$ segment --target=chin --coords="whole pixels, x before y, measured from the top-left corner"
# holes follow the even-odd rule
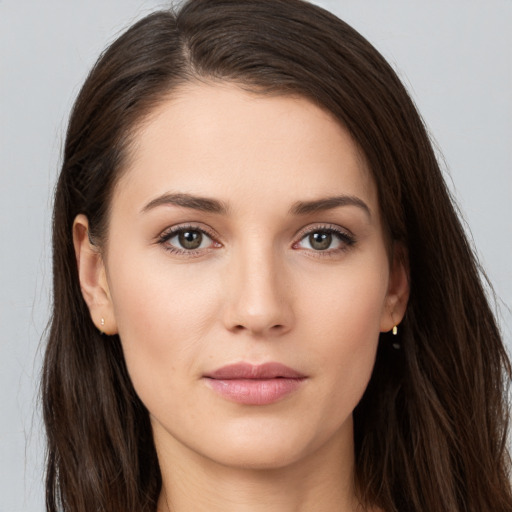
[[[260,470],[278,470],[292,465],[302,459],[304,455],[303,450],[299,447],[288,447],[278,446],[273,443],[262,443],[257,445],[254,443],[246,443],[240,446],[232,444],[228,450],[213,454],[210,458],[215,462],[223,466],[235,469]]]
[[[330,431],[315,431],[297,419],[294,425],[257,424],[240,426],[226,430],[218,435],[211,438],[211,443],[203,447],[203,454],[213,461],[226,467],[255,470],[276,470],[291,466],[306,459],[321,456],[324,449],[332,449],[336,445],[340,446],[340,441],[346,437],[351,446],[352,440],[352,431],[348,432],[351,439],[341,433],[343,429]]]

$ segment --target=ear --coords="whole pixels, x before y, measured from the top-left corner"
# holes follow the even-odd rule
[[[89,236],[89,226],[87,217],[80,213],[75,219],[73,225],[73,240],[81,289],[84,299],[88,306],[92,321],[99,331],[109,335],[117,333],[117,329],[111,297],[108,284],[106,271],[100,249],[92,243]]]
[[[410,293],[408,256],[406,248],[401,243],[394,243],[387,294],[385,300],[384,308],[382,313],[380,331],[385,332],[390,331],[401,322],[405,314]]]

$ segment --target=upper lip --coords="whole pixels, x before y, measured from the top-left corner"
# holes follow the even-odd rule
[[[294,379],[305,378],[305,375],[283,364],[276,362],[270,362],[258,365],[254,365],[246,362],[242,362],[225,366],[205,375],[205,377],[220,380],[249,379],[260,379],[289,378]]]

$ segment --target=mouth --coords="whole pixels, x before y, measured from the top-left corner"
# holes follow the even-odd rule
[[[307,376],[281,363],[272,362],[259,365],[254,365],[247,363],[241,363],[225,366],[203,376],[208,386],[215,392],[230,401],[246,405],[266,405],[274,403],[297,391],[302,385]]]

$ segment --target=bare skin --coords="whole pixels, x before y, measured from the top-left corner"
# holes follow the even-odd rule
[[[95,325],[108,334],[119,333],[128,369],[137,393],[149,411],[163,479],[158,511],[258,512],[354,512],[359,509],[354,487],[353,411],[364,392],[372,372],[380,332],[391,330],[403,318],[409,291],[403,259],[389,255],[373,179],[350,135],[328,114],[304,98],[255,95],[228,84],[190,84],[157,107],[137,133],[129,165],[114,191],[107,243],[102,255],[88,243],[88,220],[82,215],[75,220],[74,235],[82,289]],[[279,363],[301,375],[284,394],[244,394],[246,381],[228,395],[214,373],[220,368],[243,362],[258,367],[266,362]]]

